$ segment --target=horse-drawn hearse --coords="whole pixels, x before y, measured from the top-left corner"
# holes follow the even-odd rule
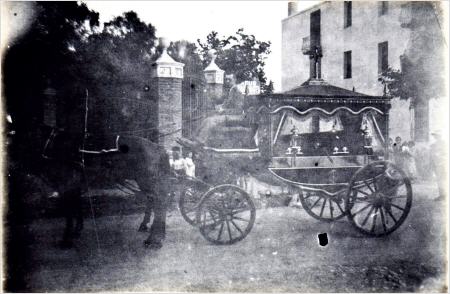
[[[392,233],[404,222],[410,210],[412,199],[412,190],[410,182],[403,171],[390,161],[387,141],[390,103],[388,98],[381,96],[370,96],[330,85],[320,80],[309,80],[299,87],[285,93],[262,95],[253,98],[253,109],[255,110],[257,129],[255,136],[257,144],[257,156],[253,156],[253,164],[264,164],[273,176],[290,185],[299,192],[300,201],[306,212],[316,219],[327,221],[334,221],[346,216],[354,227],[362,233],[372,236],[382,236]],[[188,222],[198,227],[205,238],[214,243],[221,244],[231,244],[243,239],[251,231],[255,217],[255,206],[251,197],[241,188],[229,184],[212,187],[197,179],[197,185],[191,185],[180,197],[180,211]],[[180,144],[203,153],[214,153],[216,157],[226,157],[230,152],[238,155],[235,160],[239,161],[254,149],[217,149],[196,145],[186,140],[180,140]],[[232,115],[229,120],[237,117]]]
[[[65,180],[73,178],[74,183],[68,195],[81,193],[81,185],[88,188],[89,182],[86,178],[86,166],[89,174],[89,158],[99,158],[104,161],[112,160],[109,171],[113,179],[134,179],[139,187],[131,190],[160,195],[157,201],[148,205],[160,207],[155,212],[157,230],[160,234],[159,239],[164,237],[166,195],[179,192],[179,210],[186,221],[199,229],[204,238],[215,244],[232,244],[244,239],[250,232],[255,222],[256,207],[251,195],[236,184],[233,170],[249,172],[263,169],[298,192],[302,207],[314,218],[325,221],[334,221],[346,216],[354,227],[362,233],[372,236],[382,236],[392,233],[404,222],[411,208],[412,190],[410,182],[403,171],[390,161],[387,142],[390,102],[387,97],[369,96],[330,85],[320,80],[311,79],[293,90],[277,94],[270,94],[248,97],[246,113],[219,114],[211,118],[212,130],[209,134],[201,124],[199,133],[204,133],[207,138],[201,143],[181,137],[178,143],[197,154],[203,169],[196,178],[175,176],[168,171],[167,156],[156,144],[137,136],[118,136],[112,149],[91,152],[68,140],[64,143],[71,146],[60,154],[59,166],[67,166],[67,150],[71,150],[74,158],[80,158],[76,153],[81,151],[81,165],[60,176],[64,178],[62,186],[67,186]],[[209,146],[208,137],[227,128],[243,135],[246,139],[239,140],[240,146]],[[67,226],[65,236],[72,236],[73,217],[80,221],[82,217],[73,211],[74,206],[81,210],[79,200],[68,204]],[[55,142],[55,132],[51,131],[45,143],[45,151]],[[144,228],[150,219],[147,208],[146,215],[140,227]],[[104,176],[104,172],[94,169],[93,173],[98,177]],[[234,132],[225,132],[222,139],[226,141]],[[81,170],[81,176],[72,175],[76,169]]]

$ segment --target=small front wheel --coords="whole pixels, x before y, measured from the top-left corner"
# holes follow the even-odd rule
[[[243,239],[248,235],[252,228],[255,220],[256,212],[255,206],[250,196],[242,189],[233,185],[226,184],[214,187],[204,195],[197,209],[197,224],[202,235],[209,241],[215,244],[222,245],[226,245],[233,244]]]
[[[196,224],[196,212],[201,199],[203,194],[207,191],[208,188],[209,187],[201,183],[193,182],[186,185],[184,189],[181,193],[178,203],[179,209],[182,216],[186,221],[193,226],[197,225]]]
[[[376,161],[358,170],[352,178],[347,191],[346,208],[347,216],[353,226],[357,228],[362,233],[373,236],[384,236],[389,234],[396,230],[405,220],[410,210],[412,202],[412,187],[409,179],[400,168],[388,161]]]

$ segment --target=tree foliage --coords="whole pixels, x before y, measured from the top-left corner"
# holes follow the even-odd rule
[[[53,88],[57,88],[68,101],[72,101],[74,90],[70,87],[80,74],[78,66],[82,60],[79,55],[74,53],[74,48],[83,42],[83,39],[91,27],[99,26],[98,13],[88,9],[85,4],[78,4],[74,2],[36,2],[37,15],[29,29],[22,37],[9,44],[9,48],[6,52],[3,60],[4,92],[6,99],[6,110],[12,117],[17,129],[22,129],[25,133],[29,127],[35,127],[36,122],[42,117],[43,93],[44,89],[49,86],[50,80]]]
[[[436,70],[437,66],[431,69],[428,59],[424,59],[420,58],[414,61],[403,55],[400,57],[401,65],[401,70],[397,69],[391,68],[380,74],[379,80],[386,88],[386,93],[389,97],[402,99],[403,100],[410,100],[413,104],[424,102],[428,99],[440,97],[445,93],[444,87],[445,83],[440,72]]]
[[[200,53],[203,58],[205,67],[210,61],[207,53],[212,49],[216,50],[217,55],[216,64],[228,74],[234,74],[238,83],[247,80],[252,80],[256,77],[260,82],[264,92],[268,92],[273,91],[273,82],[267,82],[267,78],[264,71],[265,61],[270,52],[270,42],[260,41],[253,35],[245,33],[242,28],[237,31],[235,35],[220,38],[217,32],[213,31],[207,35],[205,43],[198,39],[198,43],[200,47]]]
[[[155,29],[151,24],[147,24],[140,20],[135,12],[131,11],[123,14],[104,24],[104,27],[101,33],[91,35],[83,45],[80,52],[84,59],[85,68],[83,69],[88,83],[95,88],[99,95],[112,95],[121,93],[127,89],[120,89],[130,83],[136,86],[144,87],[148,80],[152,59],[155,53]]]
[[[185,40],[178,41],[172,42],[168,49],[169,54],[175,61],[180,62],[184,64],[184,76],[189,77],[193,77],[200,80],[204,79],[203,71],[204,67],[202,57],[196,44]]]
[[[387,95],[392,98],[398,98],[404,100],[410,99],[415,96],[416,92],[416,86],[413,80],[409,79],[407,74],[397,69],[390,68],[379,76],[379,80],[384,87]]]

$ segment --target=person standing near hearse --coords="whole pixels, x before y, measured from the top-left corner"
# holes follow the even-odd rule
[[[445,200],[446,196],[447,181],[448,179],[446,172],[446,165],[447,161],[446,152],[446,145],[442,137],[439,133],[436,132],[431,134],[435,141],[430,148],[431,165],[436,178],[436,181],[438,186],[439,196],[434,199],[436,201],[440,201]]]

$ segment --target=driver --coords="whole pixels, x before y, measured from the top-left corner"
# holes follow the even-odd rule
[[[218,112],[221,113],[228,109],[242,112],[244,107],[244,96],[239,89],[236,83],[236,78],[232,73],[231,75],[227,75],[225,80],[226,82],[230,87],[230,89],[228,95],[223,104],[218,106]]]

